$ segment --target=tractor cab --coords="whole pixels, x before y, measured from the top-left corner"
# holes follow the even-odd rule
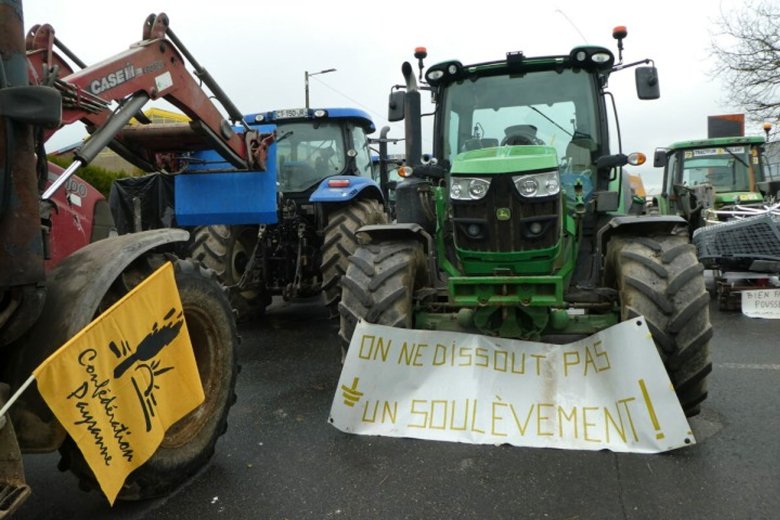
[[[765,139],[761,136],[725,137],[674,143],[669,148],[656,150],[655,167],[664,167],[664,188],[658,203],[662,214],[681,214],[690,219],[692,213],[698,210],[708,212],[701,217],[715,221],[728,220],[731,211],[737,206],[760,206],[764,201],[762,187],[770,180],[767,171],[768,166],[764,154]]]
[[[499,273],[545,275],[558,272],[569,278],[573,272],[571,262],[575,249],[570,242],[579,240],[576,221],[584,216],[592,229],[597,215],[609,212],[627,213],[633,202],[632,192],[619,167],[630,162],[627,156],[611,155],[608,116],[610,108],[604,91],[610,74],[623,67],[609,49],[596,46],[579,46],[566,55],[528,57],[519,52],[507,54],[506,60],[466,65],[454,60],[431,65],[423,76],[436,104],[432,160],[415,160],[415,143],[407,139],[407,162],[415,167],[413,177],[398,187],[398,222],[417,222],[431,234],[436,229],[451,229],[453,234],[448,253],[457,274],[488,275]],[[425,178],[442,178],[447,191],[440,199],[439,223],[426,217],[434,212],[417,209],[421,183],[428,182]],[[642,100],[658,97],[657,73],[654,67],[637,68],[637,93]],[[409,66],[406,91],[391,94],[390,119],[414,119],[407,113],[393,113],[393,107],[407,106],[417,87]]]
[[[533,145],[553,148],[562,172],[583,173],[591,169],[595,157],[606,150],[606,129],[599,124],[600,117],[597,100],[598,76],[571,69],[555,70],[556,60],[549,60],[549,70],[541,70],[532,74],[513,74],[506,64],[502,75],[493,66],[490,75],[473,74],[470,81],[442,77],[439,82],[433,81],[441,90],[440,132],[436,133],[435,150],[434,155],[451,165],[457,155],[479,149]],[[456,70],[464,68],[456,61],[435,66],[428,73],[428,77],[449,68]],[[606,64],[608,70],[613,56],[604,49],[604,55],[610,61]]]
[[[472,250],[506,250],[521,251],[547,249],[557,243],[562,221],[557,193],[563,191],[568,209],[590,201],[597,184],[595,159],[609,153],[605,106],[600,97],[600,89],[615,62],[612,53],[601,47],[579,47],[569,56],[533,58],[510,54],[506,61],[465,67],[458,62],[446,62],[429,68],[425,77],[438,95],[437,130],[434,134],[434,155],[451,173],[450,201],[456,225],[456,243]],[[521,219],[525,224],[515,229],[517,236],[510,240],[497,230],[501,219]],[[504,208],[504,216],[485,213],[483,206]],[[491,235],[495,243],[478,245]],[[582,63],[575,62],[581,52]]]
[[[307,198],[319,187],[323,180],[338,176],[357,177],[372,179],[372,162],[369,148],[368,135],[376,129],[367,113],[357,109],[343,108],[321,109],[303,109],[283,109],[246,115],[243,121],[252,129],[265,134],[274,134],[275,138],[268,151],[266,173],[275,175],[278,191],[288,197],[293,196]],[[191,152],[187,157],[186,173],[203,173],[231,170],[230,165],[214,150]]]
[[[336,176],[354,176],[372,178],[372,163],[367,136],[375,130],[374,124],[366,113],[356,109],[286,109],[250,115],[244,119],[250,125],[271,125],[275,134],[275,161],[279,191],[286,194],[310,192],[325,179]]]

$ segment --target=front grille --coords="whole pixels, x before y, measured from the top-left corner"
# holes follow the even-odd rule
[[[559,223],[560,199],[559,195],[543,199],[523,198],[516,191],[511,175],[492,176],[491,186],[483,199],[476,201],[451,201],[455,228],[455,242],[459,248],[472,251],[517,252],[550,248],[556,244],[559,239]],[[542,232],[537,236],[532,236],[529,225],[538,221],[542,226]],[[510,216],[508,220],[499,220],[496,212],[500,209],[509,209]],[[469,226],[477,225],[481,231],[479,236],[471,236],[468,232]]]

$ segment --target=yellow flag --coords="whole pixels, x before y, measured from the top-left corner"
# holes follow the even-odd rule
[[[148,460],[160,444],[167,428],[203,402],[204,395],[186,325],[171,263],[166,263],[47,359],[34,373],[41,394],[58,419],[79,447],[109,501],[112,505],[128,474]]]

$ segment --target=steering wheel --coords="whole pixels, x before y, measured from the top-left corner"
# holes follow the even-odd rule
[[[500,144],[501,146],[524,145],[545,145],[544,141],[534,136],[529,135],[524,133],[513,133],[503,138]]]

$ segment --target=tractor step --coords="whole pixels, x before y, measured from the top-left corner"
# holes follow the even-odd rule
[[[13,424],[7,414],[0,417],[0,520],[11,516],[24,502],[31,495],[31,490],[25,480],[21,454],[14,430]],[[8,401],[10,393],[9,386],[0,382],[0,409]]]
[[[30,487],[25,482],[0,482],[0,520],[9,517],[21,506],[31,493]]]

